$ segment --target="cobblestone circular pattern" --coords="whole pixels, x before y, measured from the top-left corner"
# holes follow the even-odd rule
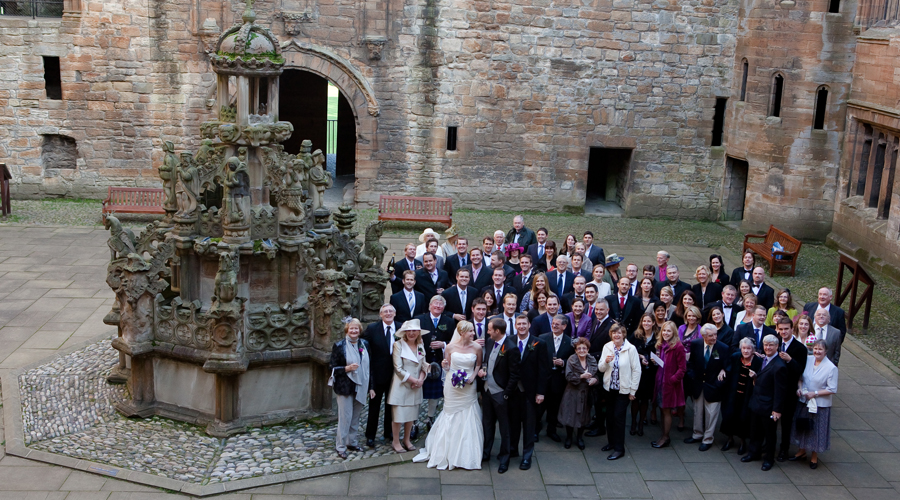
[[[108,384],[105,379],[118,360],[118,353],[112,348],[109,340],[104,340],[23,373],[19,379],[26,446],[34,449],[198,484],[210,484],[313,468],[343,462],[334,449],[336,423],[318,424],[313,421],[299,421],[276,426],[251,429],[246,433],[222,439],[208,436],[202,428],[157,417],[146,419],[129,419],[116,412],[113,404],[128,397],[126,386]],[[348,454],[348,462],[394,453],[390,444],[379,439],[375,448]],[[360,433],[365,427],[368,407],[361,416]],[[422,407],[420,419],[424,419],[427,407],[427,402]]]

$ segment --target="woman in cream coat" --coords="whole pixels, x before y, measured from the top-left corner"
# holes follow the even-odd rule
[[[612,326],[609,333],[612,340],[605,345],[599,359],[598,371],[603,372],[603,387],[608,392],[607,399],[607,429],[608,443],[601,451],[614,451],[607,458],[612,461],[621,458],[624,454],[625,426],[627,409],[631,401],[635,400],[635,394],[640,382],[641,374],[641,364],[636,348],[626,340],[626,329],[622,324],[617,323]]]
[[[418,319],[413,319],[404,323],[396,333],[397,339],[393,346],[392,358],[394,367],[394,372],[388,402],[392,407],[393,427],[393,449],[397,452],[412,451],[414,448],[410,440],[410,435],[413,424],[417,419],[423,398],[422,386],[426,376],[426,364],[424,347],[421,336],[422,330]],[[402,448],[399,440],[401,423],[404,428],[404,442]]]

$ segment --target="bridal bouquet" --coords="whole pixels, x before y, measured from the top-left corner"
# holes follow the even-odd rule
[[[465,370],[457,370],[452,374],[451,381],[453,387],[458,388],[464,388],[467,382],[468,374]]]

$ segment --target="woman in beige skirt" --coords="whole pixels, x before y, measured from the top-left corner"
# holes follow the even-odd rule
[[[393,347],[393,358],[394,372],[388,402],[392,407],[393,427],[393,450],[400,453],[414,449],[410,439],[410,435],[413,424],[417,419],[423,398],[422,387],[426,377],[426,370],[425,351],[421,336],[422,330],[418,319],[413,319],[404,323],[396,333],[397,339]],[[400,423],[404,426],[404,441],[402,447],[400,443]]]

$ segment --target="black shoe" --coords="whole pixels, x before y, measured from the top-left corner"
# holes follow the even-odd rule
[[[601,448],[601,451],[605,451],[603,452],[609,451],[613,449],[613,447],[611,444],[607,444]]]
[[[758,460],[758,457],[754,457],[752,454],[748,454],[744,456],[740,459],[740,461],[745,463],[750,462],[757,460]]]
[[[564,447],[566,449],[570,449],[572,445],[572,438],[570,437],[565,438]]]
[[[805,461],[807,457],[807,456],[804,452],[804,454],[798,456],[796,455],[788,458],[787,460],[792,462],[797,461]]]
[[[686,444],[693,444],[701,441],[700,439],[692,438],[694,437],[685,438],[683,442]]]
[[[602,428],[595,428],[585,433],[586,436],[591,437],[597,437],[606,434],[606,430]]]
[[[337,454],[341,459],[345,459],[345,461],[348,457],[348,453],[345,451],[338,451]]]
[[[637,432],[637,422],[635,421],[633,421],[630,427],[630,435],[634,436]]]
[[[576,444],[576,445],[580,450],[584,450],[585,448],[585,443],[583,439],[582,438],[578,438]]]
[[[414,425],[410,435],[410,440],[415,440],[418,438],[419,434],[419,430],[418,425]]]
[[[818,465],[818,464],[817,460],[816,462],[810,461],[809,463],[810,469],[816,469]]]
[[[487,462],[489,462],[490,458],[490,456],[488,455],[483,455],[482,458],[482,463]]]
[[[788,459],[787,458],[787,452],[785,451],[780,451],[775,459],[779,462],[783,462]]]
[[[643,428],[646,423],[647,422],[643,421],[638,424],[637,433],[638,436],[643,436],[644,434]]]
[[[660,443],[660,441],[655,441],[651,442],[652,447],[655,448],[664,448],[669,446],[671,441],[671,439],[669,439],[664,442]]]
[[[508,469],[508,463],[501,463],[498,469],[498,473],[501,474],[505,473]]]
[[[547,436],[548,437],[555,442],[560,442],[561,440],[560,436],[558,434],[554,433],[548,433]]]
[[[523,459],[520,464],[519,468],[521,469],[519,470],[529,470],[531,467],[531,460],[529,459]]]
[[[738,455],[744,455],[747,453],[748,449],[747,450],[747,445],[742,443],[738,449],[737,452]]]
[[[702,443],[698,449],[702,452],[708,451],[712,446],[712,444],[710,443]]]
[[[432,417],[428,417],[425,421],[425,425],[428,430],[430,430],[433,426],[434,422],[434,418]]]
[[[607,460],[616,460],[624,456],[624,452],[622,451],[615,451],[607,457]]]
[[[515,458],[519,457],[519,455],[518,451],[511,451],[509,455],[510,458]]]
[[[375,443],[374,439],[367,439],[366,444],[366,446],[370,448],[374,448],[375,447]]]
[[[357,446],[347,446],[347,450],[355,452],[363,451],[362,448],[361,448]]]
[[[762,465],[761,470],[764,471],[768,471],[773,467],[773,463],[771,462],[764,462]]]
[[[721,448],[721,451],[725,452],[730,450],[734,444],[733,440],[730,439],[725,442]]]

